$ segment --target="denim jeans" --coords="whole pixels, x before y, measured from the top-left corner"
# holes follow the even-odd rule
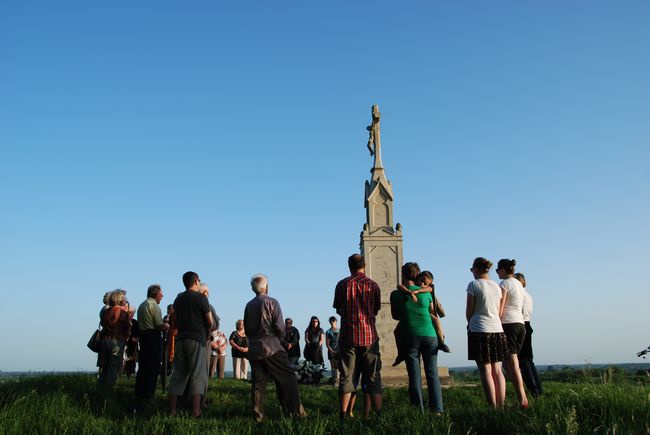
[[[443,413],[443,408],[442,395],[437,366],[438,340],[436,337],[413,336],[404,336],[405,361],[409,379],[409,398],[412,404],[418,406],[424,412],[424,405],[421,381],[420,360],[420,355],[422,358],[427,384],[429,402],[428,406],[431,411]]]

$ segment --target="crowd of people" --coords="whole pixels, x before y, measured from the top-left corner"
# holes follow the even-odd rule
[[[141,409],[153,398],[160,373],[171,374],[167,388],[169,415],[175,415],[180,397],[189,404],[192,415],[199,417],[206,404],[209,377],[223,378],[228,345],[231,351],[234,378],[247,380],[250,363],[252,414],[257,421],[263,421],[267,384],[271,379],[275,384],[280,405],[286,414],[298,418],[305,416],[295,371],[300,357],[300,333],[290,318],[284,319],[280,303],[269,295],[269,280],[264,274],[252,276],[251,288],[255,295],[246,305],[243,316],[228,337],[220,328],[220,319],[209,300],[209,287],[201,281],[197,273],[189,271],[181,277],[185,288],[167,308],[167,315],[163,317],[160,305],[164,293],[157,283],[148,287],[146,299],[136,309],[129,304],[123,289],[106,292],[100,313],[101,343],[98,359],[99,372],[97,386],[99,397],[105,399],[111,392],[120,373],[129,376],[136,372],[134,413]],[[501,281],[498,285],[488,277],[492,262],[479,256],[470,269],[474,278],[467,287],[468,359],[476,361],[487,403],[497,409],[505,404],[506,386],[503,368],[513,384],[519,407],[529,407],[525,386],[533,397],[543,393],[533,361],[530,319],[533,301],[526,289],[525,276],[515,272],[516,260],[500,259],[496,271]],[[306,361],[315,364],[324,364],[323,344],[331,367],[330,383],[338,386],[340,419],[352,416],[359,386],[363,395],[363,414],[367,419],[373,410],[379,415],[382,407],[381,359],[376,321],[381,305],[381,292],[378,284],[365,275],[365,258],[357,253],[347,258],[350,274],[337,283],[334,292],[333,308],[340,317],[340,330],[335,316],[329,317],[330,328],[324,331],[317,316],[312,317],[305,331],[303,355]],[[438,374],[437,357],[439,351],[449,352],[440,318],[446,314],[436,295],[431,272],[420,270],[418,263],[408,262],[401,268],[402,282],[390,295],[391,316],[398,322],[394,332],[397,355],[394,367],[405,361],[408,378],[408,395],[410,403],[424,412],[426,407],[435,414],[444,413],[443,398]],[[420,361],[424,367],[428,396],[426,402],[423,396]]]

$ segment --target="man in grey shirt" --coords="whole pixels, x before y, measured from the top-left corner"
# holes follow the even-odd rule
[[[298,386],[294,371],[290,367],[287,355],[281,344],[280,339],[284,337],[285,328],[281,308],[277,300],[268,296],[268,279],[265,275],[259,274],[252,277],[251,286],[256,295],[252,300],[247,303],[244,314],[244,328],[249,341],[248,358],[251,364],[252,374],[252,385],[251,389],[253,406],[253,413],[256,421],[261,422],[264,417],[264,406],[266,391],[266,385],[269,378],[274,379],[281,406],[286,414],[296,417],[304,417],[305,413],[301,404]]]

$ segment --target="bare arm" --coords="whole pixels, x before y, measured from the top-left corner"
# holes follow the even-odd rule
[[[505,289],[501,288],[502,294],[501,303],[500,301],[499,317],[502,318],[505,310],[505,307],[507,299],[507,293]]]
[[[410,290],[405,286],[403,284],[399,284],[398,286],[398,290],[406,294],[411,297],[414,302],[417,302],[417,294],[421,292],[420,290]]]
[[[469,323],[474,311],[474,296],[468,293],[467,297],[466,306],[466,318]]]
[[[324,334],[320,334],[319,337],[318,346],[321,347],[322,347],[322,345],[324,341]]]
[[[208,331],[210,331],[214,325],[212,315],[210,311],[209,311],[204,314],[204,320]]]

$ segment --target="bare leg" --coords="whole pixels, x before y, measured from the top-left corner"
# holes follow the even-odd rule
[[[176,409],[178,396],[172,395],[168,395],[169,413],[170,416],[175,416],[176,414]]]
[[[382,394],[376,394],[368,395],[364,394],[364,403],[365,401],[365,397],[368,396],[370,400],[368,402],[372,403],[372,406],[377,414],[380,412],[382,408]],[[369,406],[368,406],[364,404],[364,409],[369,409]]]
[[[364,416],[366,419],[369,418],[372,403],[371,402],[371,396],[368,394],[364,394],[363,400],[364,412]],[[381,408],[381,395],[380,398],[380,403],[379,407]]]
[[[200,394],[192,394],[194,395],[190,395],[190,399],[192,408],[192,416],[195,417],[199,417],[201,414],[201,401],[202,395]]]
[[[488,363],[482,363],[477,361],[476,363],[478,368],[481,381],[485,396],[489,406],[493,408],[497,408],[497,402],[496,397],[495,386],[492,374],[492,364]]]
[[[354,408],[356,401],[357,394],[355,393],[351,393],[349,403],[346,410],[346,414],[350,417],[353,417]]]
[[[341,395],[340,396],[340,417],[343,418],[348,411],[349,408],[351,411],[354,405],[354,401],[352,399],[352,393],[345,393]]]
[[[524,407],[528,406],[528,402],[525,391],[523,381],[519,367],[517,354],[510,354],[508,359],[506,359],[505,364],[506,370],[510,379],[513,382],[518,401],[520,406]]]
[[[491,364],[491,375],[495,388],[495,398],[497,407],[503,407],[505,402],[506,392],[506,381],[502,371],[502,365],[500,361],[495,363]]]

